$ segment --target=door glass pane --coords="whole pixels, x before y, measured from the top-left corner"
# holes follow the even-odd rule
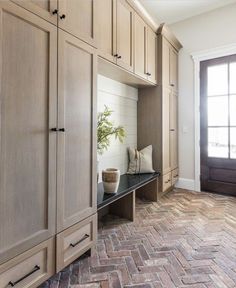
[[[236,62],[232,62],[234,63],[230,63],[230,94],[236,93]]]
[[[236,95],[231,95],[230,98],[230,125],[232,126],[236,126]]]
[[[220,96],[216,97],[208,97],[208,126],[228,126],[228,97],[226,96]]]
[[[236,159],[236,128],[230,128],[230,158],[232,159]]]
[[[208,128],[208,157],[227,158],[228,158],[228,128]]]
[[[224,65],[220,65],[208,67],[208,96],[221,95],[229,94],[228,93],[228,68],[227,64],[222,64]]]

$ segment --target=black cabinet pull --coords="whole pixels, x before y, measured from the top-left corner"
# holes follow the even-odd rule
[[[66,18],[66,16],[67,15],[63,14],[60,16],[60,20],[61,18],[62,20]]]
[[[52,13],[53,15],[58,14],[58,10],[56,9],[52,11]]]
[[[174,87],[175,85],[174,84],[170,84],[170,86]]]
[[[119,56],[116,57],[119,59],[123,58],[119,55]]]
[[[40,266],[38,265],[36,265],[32,271],[28,273],[24,276],[18,280],[14,282],[11,281],[7,284],[10,285],[12,287],[13,287],[28,277],[37,271],[40,270]]]
[[[65,132],[65,128],[61,128],[57,131],[61,132]]]
[[[170,131],[175,131],[175,129],[170,129]]]
[[[59,131],[58,130],[57,128],[51,128],[50,131],[55,132]]]
[[[75,247],[86,239],[90,237],[89,236],[88,234],[85,234],[78,242],[74,243],[70,243],[70,246],[74,248]]]
[[[115,54],[114,57],[118,57],[118,54]]]

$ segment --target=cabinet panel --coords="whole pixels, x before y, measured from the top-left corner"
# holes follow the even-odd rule
[[[10,0],[12,1],[26,9],[52,23],[55,25],[57,25],[57,14],[53,14],[53,10],[54,12],[57,8],[57,0]]]
[[[169,174],[166,174],[162,176],[162,192],[164,192],[168,190],[171,186],[172,185],[171,178],[171,173],[167,173]]]
[[[147,60],[146,62],[147,54],[147,28],[146,24],[139,15],[135,14],[134,27],[134,73],[144,78],[147,78]]]
[[[97,214],[96,214],[82,221],[63,231],[57,235],[57,270],[58,272],[73,261],[83,254],[83,253],[94,245],[95,245],[97,230]]]
[[[96,69],[97,61],[94,49],[71,35],[63,31],[59,31],[59,76],[58,90],[59,104],[59,127],[65,128],[65,133],[58,133],[58,195],[57,199],[58,211],[58,232],[91,215],[96,209],[96,130]]]
[[[59,27],[90,44],[96,47],[96,35],[95,31],[96,15],[96,2],[101,0],[59,0],[59,18],[58,23]]]
[[[178,54],[172,46],[170,49],[170,86],[172,86],[174,91],[178,91]]]
[[[163,165],[162,163],[163,174],[165,174],[171,171],[171,166],[170,147],[170,105],[171,91],[168,89],[163,88],[162,108],[162,122],[163,120],[162,127],[162,134],[163,158]]]
[[[134,13],[132,9],[127,3],[125,0],[117,0],[117,53],[118,55],[117,60],[117,64],[122,67],[130,71],[133,71],[133,19]]]
[[[55,273],[55,244],[54,237],[36,246],[24,253],[5,263],[0,266],[0,287],[3,288],[8,287],[15,286],[19,288],[32,287],[38,287],[42,282],[46,280]],[[9,284],[11,281],[11,285]]]
[[[176,169],[171,172],[172,182],[172,186],[174,186],[178,180],[179,178],[179,172],[178,168]]]
[[[157,83],[157,37],[155,33],[149,28],[148,28],[147,47],[147,66],[148,80],[154,83]]]
[[[164,86],[169,87],[170,85],[170,45],[168,41],[164,38],[162,38],[162,70],[159,72],[162,73],[162,81]]]
[[[176,93],[172,92],[170,95],[170,152],[171,164],[171,168],[172,170],[178,167],[178,111],[178,98]]]
[[[56,135],[49,132],[49,127],[56,127],[57,99],[56,91],[57,59],[57,32],[56,27],[24,9],[10,2],[2,1],[0,5],[1,31],[0,54],[2,58],[1,62],[0,125],[0,208],[0,263],[14,256],[51,236],[55,232],[56,168]]]
[[[110,61],[115,62],[116,62],[116,57],[115,59],[114,55],[116,52],[116,0],[99,0],[97,3],[97,15],[96,19],[97,39],[97,46],[99,50],[99,54],[104,58]]]

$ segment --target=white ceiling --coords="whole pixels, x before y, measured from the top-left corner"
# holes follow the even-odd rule
[[[146,9],[149,13],[156,21],[160,23],[164,22],[168,24],[172,24],[203,13],[228,5],[232,3],[236,3],[236,0],[139,0],[140,2]],[[224,19],[219,19],[220,21]]]

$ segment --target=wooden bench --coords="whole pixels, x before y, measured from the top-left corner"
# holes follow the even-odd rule
[[[127,174],[121,175],[118,189],[117,193],[112,194],[108,194],[104,193],[103,182],[98,184],[97,206],[98,214],[100,211],[100,215],[102,215],[101,211],[105,209],[110,213],[116,215],[120,217],[129,219],[129,220],[133,221],[135,217],[135,198],[136,194],[140,197],[145,198],[151,201],[158,201],[158,178],[161,174],[156,172],[157,173],[147,174],[129,175]]]

